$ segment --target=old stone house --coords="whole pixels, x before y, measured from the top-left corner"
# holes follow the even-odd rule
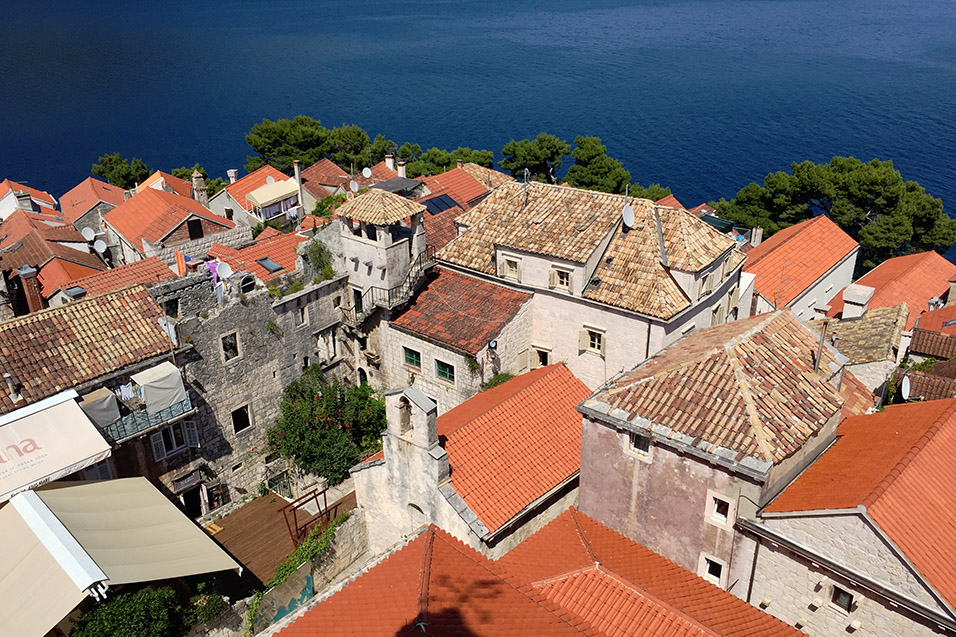
[[[953,512],[953,459],[956,429],[956,401],[950,399],[886,407],[881,413],[849,418],[838,426],[835,442],[803,473],[753,519],[739,521],[744,532],[758,543],[747,592],[749,600],[811,635],[861,634],[884,635],[956,635],[956,589],[952,566],[956,558],[956,519]]]
[[[872,394],[843,367],[846,360],[785,309],[693,333],[608,384],[578,406],[584,415],[581,458],[580,510],[738,596],[746,597],[755,542],[734,529],[735,519],[751,516],[798,474],[833,441],[836,425],[845,416],[864,413],[874,402]]]
[[[576,501],[580,446],[580,417],[574,407],[589,391],[563,364],[555,364],[523,375],[482,393],[438,417],[435,404],[415,387],[386,392],[387,423],[382,452],[352,469],[358,504],[365,510],[371,550],[380,552],[427,523],[434,523],[486,555],[499,557]]]

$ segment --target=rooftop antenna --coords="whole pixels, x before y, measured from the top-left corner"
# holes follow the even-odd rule
[[[89,227],[84,227],[81,232],[82,236],[88,241],[93,241],[95,237],[95,232],[93,228]]]
[[[362,172],[362,174],[364,178],[369,179],[372,177],[372,172],[370,168],[369,167],[365,167]]]
[[[661,255],[661,262],[663,266],[668,267],[668,260],[663,235],[662,225],[657,207],[655,206],[654,210],[660,251]]]
[[[93,248],[97,253],[102,254],[104,253],[107,247],[106,243],[103,240],[99,239],[93,243]]]
[[[524,203],[523,207],[527,207],[528,203],[529,195],[529,186],[530,172],[526,167],[524,170],[524,184],[523,188],[524,192]]]
[[[267,184],[271,184],[275,182],[275,180],[273,176],[270,175],[266,177],[266,182]]]
[[[627,202],[629,189],[629,185],[626,185],[625,199],[624,200],[625,204],[622,211],[622,221],[625,229],[633,228],[635,219],[635,211]]]
[[[349,184],[349,188],[352,193],[357,193],[359,189],[358,183],[354,180],[351,180]]]

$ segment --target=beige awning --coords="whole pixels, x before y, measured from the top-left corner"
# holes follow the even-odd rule
[[[298,194],[298,185],[293,181],[277,181],[275,182],[266,184],[246,195],[246,199],[256,207],[264,207]]]
[[[8,500],[13,494],[66,476],[102,460],[110,455],[110,446],[77,403],[75,391],[70,390],[1,416],[0,417],[0,488],[0,503]]]
[[[154,415],[161,411],[186,400],[187,396],[180,370],[168,360],[156,366],[130,376],[131,380],[141,387],[148,415]]]

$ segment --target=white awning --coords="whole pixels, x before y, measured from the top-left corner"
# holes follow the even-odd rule
[[[264,207],[290,197],[298,194],[298,185],[293,181],[274,181],[276,182],[266,184],[246,195],[246,199],[256,207]]]
[[[154,415],[167,408],[186,400],[187,396],[179,369],[168,360],[156,366],[129,376],[141,388],[148,415]]]
[[[69,475],[104,459],[110,455],[110,446],[76,402],[76,391],[70,390],[6,414],[0,417],[0,503],[7,501],[14,494]]]

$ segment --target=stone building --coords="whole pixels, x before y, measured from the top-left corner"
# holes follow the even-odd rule
[[[818,456],[832,442],[837,424],[845,416],[863,413],[874,404],[873,395],[843,367],[847,360],[786,311],[782,310],[690,334],[631,371],[620,376],[578,406],[584,415],[581,458],[580,508],[585,513],[742,598],[746,597],[755,542],[735,530],[734,521],[741,517],[750,517]]]
[[[434,523],[488,556],[501,556],[576,501],[580,443],[580,416],[573,407],[588,394],[588,389],[561,363],[527,373],[475,396],[439,417],[434,403],[414,387],[386,392],[388,426],[383,438],[383,451],[353,468],[357,502],[365,510],[371,551],[382,551],[426,523]]]
[[[747,591],[748,600],[811,635],[861,634],[866,635],[956,635],[956,585],[952,566],[956,560],[956,519],[953,512],[953,458],[956,429],[956,401],[950,399],[888,407],[880,413],[846,419],[837,429],[835,442],[803,473],[753,519],[738,521],[744,533],[758,542]]]
[[[80,232],[88,228],[94,232],[94,238],[105,240],[105,227],[103,221],[103,215],[125,201],[127,193],[124,189],[92,177],[88,177],[62,196],[60,200],[60,206],[63,216],[75,226]]]
[[[283,216],[291,208],[299,205],[299,189],[295,181],[269,164],[267,164],[239,179],[234,179],[234,175],[230,174],[230,183],[209,200],[209,209],[216,215],[251,226],[259,224],[276,217]]]

